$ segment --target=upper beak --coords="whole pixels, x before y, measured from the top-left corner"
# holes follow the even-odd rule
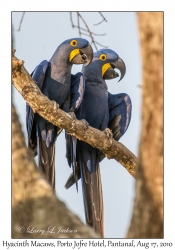
[[[120,81],[124,76],[126,72],[126,67],[124,62],[119,56],[118,59],[114,62],[110,63],[112,67],[116,68],[120,70],[121,76],[119,80]]]
[[[90,64],[93,58],[93,52],[92,47],[88,44],[89,45],[83,48],[78,50],[76,48],[75,50],[71,52],[70,59],[71,57],[70,61],[74,64],[84,64],[84,68],[85,67]]]

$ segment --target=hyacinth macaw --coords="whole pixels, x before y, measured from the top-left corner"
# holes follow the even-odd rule
[[[100,130],[104,130],[108,128],[112,131],[114,139],[118,141],[126,131],[129,125],[131,117],[131,110],[132,106],[130,97],[126,93],[114,94],[109,93],[105,80],[109,80],[118,77],[119,75],[115,70],[115,68],[119,69],[121,74],[120,80],[124,77],[126,70],[125,64],[121,58],[119,57],[117,53],[110,49],[103,49],[94,53],[93,61],[87,67],[83,67],[82,73],[83,72],[85,79],[85,91],[82,103],[76,114],[77,119],[84,119],[93,127]],[[100,173],[99,162],[104,159],[105,155],[97,149],[82,141],[76,140],[69,135],[67,135],[67,140],[66,144],[67,148],[67,154],[68,162],[73,161],[76,157],[76,174],[74,173],[70,176],[65,186],[67,188],[71,187],[80,177],[82,181],[82,188],[84,203],[86,223],[93,227],[102,237],[104,237],[103,214],[103,204],[102,187]],[[73,156],[68,152],[75,152]]]
[[[80,38],[72,38],[74,39],[69,39],[60,44],[49,61],[45,60],[40,63],[31,74],[37,85],[40,88],[41,92],[51,100],[56,102],[63,111],[68,112],[75,112],[79,107],[83,97],[85,84],[83,74],[80,72],[75,75],[71,75],[72,64],[83,64],[86,66],[90,63],[93,57],[93,51],[87,40]],[[43,118],[38,113],[34,114],[32,109],[27,103],[26,110],[26,121],[28,137],[28,145],[38,156],[38,166],[43,171],[47,180],[51,185],[55,190],[55,141],[60,131],[61,130]]]

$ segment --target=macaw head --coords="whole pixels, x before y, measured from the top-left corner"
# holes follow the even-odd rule
[[[87,40],[82,38],[73,38],[71,39],[65,40],[64,42],[60,44],[55,52],[52,57],[50,61],[55,62],[55,65],[58,60],[60,63],[60,60],[65,61],[70,64],[83,64],[86,66],[90,64],[92,60],[93,56],[93,52],[92,48]]]
[[[116,52],[110,49],[102,49],[94,53],[93,59],[90,65],[87,66],[89,67],[84,68],[83,66],[83,71],[85,74],[86,76],[86,72],[95,74],[99,76],[99,74],[101,78],[105,80],[108,79],[112,79],[120,76],[119,75],[115,70],[116,69],[118,69],[120,72],[121,73],[119,81],[124,77],[126,71],[126,67],[124,61],[120,58]]]

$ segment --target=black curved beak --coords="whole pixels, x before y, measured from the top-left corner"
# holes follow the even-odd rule
[[[92,47],[88,44],[89,45],[81,49],[79,49],[79,53],[76,54],[74,58],[73,58],[71,62],[74,64],[84,64],[84,68],[85,67],[90,64],[93,58],[93,51]]]
[[[110,63],[113,68],[116,68],[120,70],[121,75],[119,81],[123,78],[126,72],[126,67],[124,62],[119,56],[118,59],[114,62]]]

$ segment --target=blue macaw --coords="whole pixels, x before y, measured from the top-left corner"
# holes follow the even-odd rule
[[[90,63],[93,57],[93,51],[87,40],[80,38],[72,38],[74,39],[69,39],[60,44],[49,61],[45,60],[40,63],[31,74],[37,85],[40,88],[41,92],[51,100],[56,102],[59,106],[62,109],[66,112],[75,112],[80,105],[84,94],[84,86],[85,86],[83,74],[80,72],[75,75],[71,75],[72,64],[83,64],[86,66]],[[55,190],[55,141],[61,130],[43,118],[38,114],[34,114],[32,108],[26,104],[26,121],[28,137],[28,147],[32,149],[38,157],[38,166],[45,174],[48,181]]]
[[[126,70],[125,64],[121,58],[119,57],[117,53],[110,49],[103,49],[94,53],[93,61],[87,67],[83,67],[82,73],[83,72],[85,79],[85,91],[82,103],[76,114],[77,119],[84,119],[93,127],[100,130],[104,130],[108,128],[112,131],[114,139],[118,141],[126,131],[129,125],[131,117],[131,109],[132,107],[130,97],[124,93],[114,95],[108,92],[108,89],[105,80],[109,80],[118,77],[119,75],[115,70],[115,68],[119,69],[121,74],[120,80],[124,77]],[[99,162],[104,159],[105,155],[97,149],[82,141],[72,139],[70,135],[67,135],[67,140],[66,144],[67,148],[67,156],[69,164],[76,159],[76,173],[71,174],[65,186],[67,188],[71,187],[80,177],[82,181],[82,185],[86,222],[86,223],[93,227],[102,237],[104,237],[103,220],[103,204],[102,187],[100,173]],[[75,155],[69,154],[73,151]]]

